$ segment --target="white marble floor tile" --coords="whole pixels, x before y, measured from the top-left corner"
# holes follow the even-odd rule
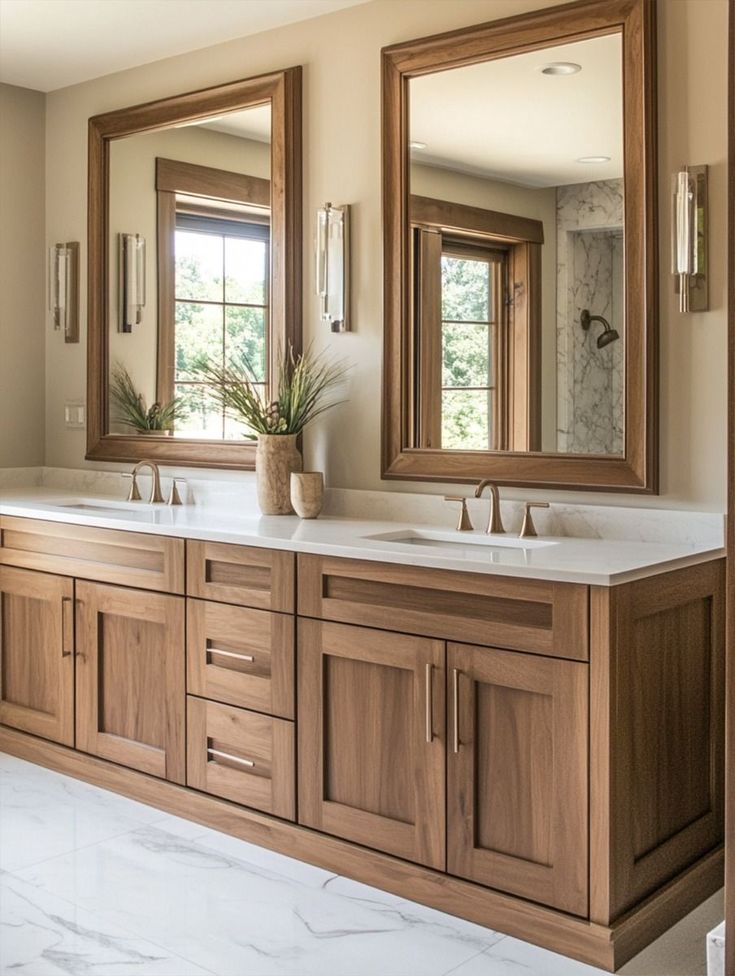
[[[506,937],[489,949],[451,970],[451,976],[610,976],[604,970],[587,965],[511,937]]]
[[[0,880],[0,973],[22,976],[112,976],[200,976],[205,976],[207,971],[141,938],[134,936],[61,898],[43,892],[6,873]]]
[[[145,824],[156,822],[164,816],[160,811],[118,795],[4,754],[0,758],[0,868],[12,871],[129,831]]]
[[[150,826],[25,869],[20,875],[40,891],[67,897],[79,905],[222,976],[249,974],[289,976],[440,976],[494,943],[498,936],[476,926],[472,932],[445,915],[442,923],[396,904],[396,898],[359,885],[356,898],[305,885]]]

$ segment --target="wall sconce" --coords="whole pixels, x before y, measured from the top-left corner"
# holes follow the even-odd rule
[[[672,272],[676,277],[675,287],[679,295],[679,311],[684,312],[709,310],[707,254],[707,210],[708,166],[687,166],[673,177],[672,250]]]
[[[321,308],[321,320],[329,325],[333,333],[351,331],[349,283],[349,205],[334,207],[327,202],[317,213],[316,258],[316,291],[320,298]]]
[[[118,331],[124,333],[132,333],[134,325],[139,325],[142,320],[142,315],[146,300],[145,239],[138,234],[119,233],[118,238],[118,284],[119,306]]]
[[[64,330],[64,338],[66,343],[79,343],[79,241],[53,244],[49,250],[48,281],[49,309],[52,313],[54,330]]]

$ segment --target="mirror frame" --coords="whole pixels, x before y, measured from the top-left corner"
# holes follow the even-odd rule
[[[658,492],[658,342],[656,43],[656,0],[583,0],[390,46],[382,50],[383,146],[384,333],[382,440],[382,478],[390,479],[468,483],[486,477],[501,485],[649,493]],[[413,77],[615,32],[622,32],[624,133],[626,312],[625,393],[625,453],[619,456],[439,450],[412,447],[409,422],[412,391],[408,206],[410,189],[409,126],[409,81]]]
[[[109,329],[109,248],[108,219],[110,142],[115,139],[271,102],[271,301],[269,326],[273,351],[291,342],[297,351],[301,350],[302,287],[301,66],[109,112],[88,119],[88,225],[87,460],[137,461],[144,457],[160,463],[253,470],[255,465],[255,441],[202,440],[162,436],[109,434],[108,363]],[[275,363],[271,355],[269,382],[273,381]]]

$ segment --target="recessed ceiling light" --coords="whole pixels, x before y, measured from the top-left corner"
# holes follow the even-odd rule
[[[427,145],[426,143],[419,141],[410,141],[409,146],[410,150],[425,150]]]
[[[611,157],[606,155],[592,155],[588,156],[580,157],[576,160],[578,163],[589,164],[602,164],[610,161]]]
[[[554,76],[563,76],[575,74],[581,71],[581,65],[571,62],[552,62],[542,67],[541,72],[547,75]]]

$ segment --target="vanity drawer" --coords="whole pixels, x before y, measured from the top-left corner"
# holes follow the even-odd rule
[[[293,613],[295,600],[295,558],[293,553],[278,550],[189,540],[187,544],[187,594],[194,597],[268,610]]]
[[[494,576],[302,554],[298,558],[299,577],[298,611],[300,615],[387,629],[425,636],[492,646],[577,660],[587,660],[589,655],[588,587],[584,585]]]
[[[72,524],[2,516],[0,520],[0,563],[95,581],[173,593],[184,593],[184,541],[162,536],[92,527]]]
[[[194,695],[291,719],[294,715],[294,617],[287,615],[197,600],[187,600],[187,690]]]
[[[187,784],[191,787],[290,820],[295,820],[295,745],[294,726],[292,722],[189,696],[187,700]]]

